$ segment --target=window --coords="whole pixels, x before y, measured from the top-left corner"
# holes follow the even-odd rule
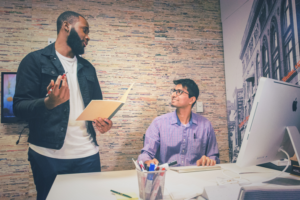
[[[270,77],[269,73],[270,73],[269,67],[268,52],[266,37],[264,37],[262,50],[263,60],[263,76],[268,78]]]
[[[293,49],[292,40],[290,39],[285,48],[286,54],[286,65],[287,69],[286,67],[287,72],[285,73],[287,73],[293,70],[294,69],[293,54]]]
[[[286,0],[282,2],[282,9],[281,14],[282,28],[283,32],[282,34],[283,48],[284,60],[284,64],[283,68],[284,76],[288,76],[287,75],[290,71],[294,70],[295,60],[294,61],[295,55],[295,42],[293,38],[294,38],[294,29],[291,16],[292,16],[292,11],[291,7],[290,0]]]
[[[264,3],[262,6],[262,8],[260,12],[259,20],[261,27],[261,31],[262,29],[262,28],[264,25],[266,18],[266,7]]]
[[[273,18],[271,24],[271,46],[272,64],[272,78],[275,79],[279,80],[281,79],[280,72],[280,67],[279,62],[280,64],[279,57],[278,38],[277,23],[275,18]]]
[[[256,59],[256,69],[257,83],[258,85],[258,81],[261,75],[260,70],[261,72],[260,63],[260,56],[261,55],[257,54]]]
[[[256,44],[258,37],[258,33],[259,35],[257,27],[254,32],[254,40],[256,41],[254,41]]]
[[[284,22],[284,27],[283,27],[285,31],[288,29],[291,23],[290,16],[289,0],[286,0],[285,4],[284,5],[284,17],[283,24]]]
[[[253,54],[252,53],[253,47],[253,37],[252,37],[249,43],[249,55]]]

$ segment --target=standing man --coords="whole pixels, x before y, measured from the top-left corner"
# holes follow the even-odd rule
[[[171,106],[176,107],[176,111],[155,118],[147,130],[145,137],[144,147],[137,160],[145,162],[149,166],[151,162],[155,164],[162,163],[169,163],[176,160],[178,164],[177,166],[202,165],[212,166],[220,162],[218,157],[219,155],[218,147],[214,131],[210,122],[204,117],[192,112],[192,109],[199,95],[199,88],[193,80],[189,79],[182,79],[173,81],[176,86],[175,89],[171,89]]]
[[[62,174],[92,172],[101,172],[99,149],[96,139],[96,134],[92,122],[76,121],[77,118],[92,99],[102,99],[102,94],[95,69],[88,61],[79,56],[84,53],[84,49],[87,45],[89,40],[89,24],[83,16],[70,10],[61,14],[57,20],[57,32],[58,34],[56,42],[41,50],[29,53],[21,62],[18,68],[15,95],[13,101],[13,108],[16,116],[29,122],[29,129],[30,131],[28,140],[29,144],[28,159],[30,162],[37,191],[37,200],[46,198],[57,174]],[[107,132],[112,126],[112,122],[107,119],[103,119],[99,118],[94,120],[95,127],[102,133]]]

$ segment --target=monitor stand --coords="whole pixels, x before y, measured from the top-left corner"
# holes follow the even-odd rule
[[[300,134],[297,128],[298,127],[292,126],[287,126],[286,129],[286,133],[284,136],[283,141],[281,146],[282,146],[281,148],[285,150],[290,156],[291,157],[295,154],[299,163],[300,163],[300,158],[299,160],[300,152]]]

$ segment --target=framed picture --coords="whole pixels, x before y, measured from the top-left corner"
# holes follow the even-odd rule
[[[1,75],[1,123],[14,123],[20,121],[15,116],[13,113],[13,98],[15,93],[16,77],[16,72],[2,72]]]

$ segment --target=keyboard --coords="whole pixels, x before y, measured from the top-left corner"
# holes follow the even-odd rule
[[[222,169],[221,166],[217,165],[213,166],[189,166],[175,167],[171,167],[168,169],[175,171],[179,173],[196,172],[205,171],[220,170]]]

